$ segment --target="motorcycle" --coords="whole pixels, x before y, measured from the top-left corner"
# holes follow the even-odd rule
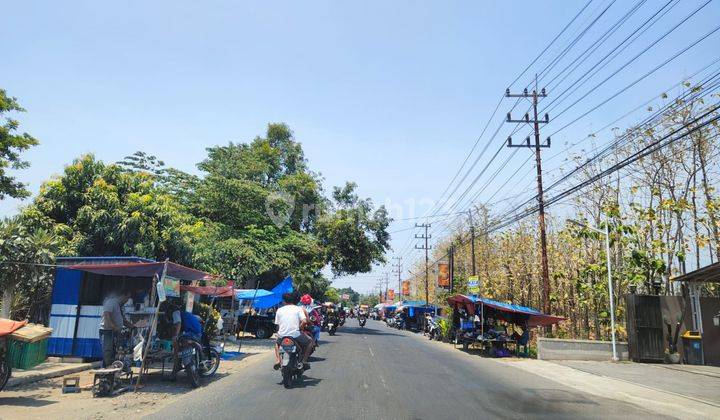
[[[200,363],[200,372],[203,377],[212,377],[217,371],[220,365],[221,355],[223,351],[221,344],[212,344],[203,333],[202,344],[203,351]]]
[[[435,321],[432,317],[428,317],[426,318],[427,322],[426,326],[427,330],[427,334],[430,340],[433,340],[439,337],[439,333],[440,333],[438,324]]]
[[[363,315],[361,315],[358,317],[358,321],[361,328],[364,328],[365,325],[367,320],[367,317]]]
[[[325,327],[330,336],[334,336],[336,332],[338,325],[337,319],[335,317],[331,317],[326,319],[326,325]]]
[[[190,380],[192,387],[196,388],[200,386],[201,369],[200,365],[203,352],[203,347],[197,340],[187,335],[182,335],[178,340],[178,355],[180,363],[180,367],[185,370],[187,375]]]
[[[301,358],[301,348],[292,337],[286,337],[281,337],[279,348],[281,363],[282,383],[285,388],[291,388],[294,382],[298,382],[302,379],[303,365]]]

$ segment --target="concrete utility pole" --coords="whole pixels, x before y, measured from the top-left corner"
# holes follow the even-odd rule
[[[512,138],[508,136],[507,147],[535,148],[538,198],[538,207],[539,213],[538,218],[539,224],[541,252],[543,311],[548,314],[551,312],[549,295],[550,297],[550,292],[549,271],[547,253],[547,242],[544,203],[541,158],[541,148],[550,148],[550,138],[548,137],[545,143],[540,143],[540,135],[539,124],[547,124],[549,121],[549,115],[545,113],[544,120],[539,120],[537,108],[538,102],[538,98],[543,98],[547,96],[544,87],[539,94],[537,88],[537,74],[535,80],[535,88],[529,93],[526,88],[522,94],[511,94],[509,87],[506,91],[506,97],[511,98],[521,98],[532,99],[533,116],[532,120],[526,112],[524,119],[512,120],[511,113],[507,113],[507,122],[511,123],[528,124],[533,124],[534,140],[534,144],[531,145],[530,137],[527,137],[524,143],[512,144]],[[545,331],[550,331],[552,327],[548,326]]]
[[[385,301],[389,300],[388,299],[389,281],[390,283],[389,276],[389,272],[385,272],[384,275],[385,293]]]
[[[424,245],[417,246],[416,244],[415,249],[420,249],[425,251],[425,306],[429,305],[429,259],[428,252],[431,248],[428,243],[428,241],[431,237],[431,235],[428,235],[428,229],[432,225],[428,223],[418,224],[416,223],[415,227],[419,227],[424,228],[424,235],[415,235],[415,239],[424,239]]]
[[[451,243],[449,247],[448,253],[449,259],[449,266],[450,288],[451,295],[454,291],[454,266],[455,268],[454,259],[454,253],[455,247],[454,243]]]
[[[475,241],[475,229],[471,207],[468,211],[470,226],[470,231],[471,237],[470,241],[471,249],[471,263],[472,275],[475,276],[476,274],[476,264]]]
[[[402,270],[402,258],[401,256],[399,257],[394,257],[392,258],[398,262],[393,266],[396,267],[396,271],[398,278],[398,288],[396,293],[400,293],[400,300],[402,300],[402,282],[401,278]]]

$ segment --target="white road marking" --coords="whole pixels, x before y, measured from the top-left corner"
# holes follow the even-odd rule
[[[372,357],[376,357],[375,356],[371,347],[369,347],[369,351]]]

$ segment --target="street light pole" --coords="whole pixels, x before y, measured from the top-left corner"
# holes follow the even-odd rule
[[[609,219],[606,215],[605,229],[606,249],[607,272],[608,278],[608,283],[610,307],[611,327],[611,333],[613,357],[612,358],[613,361],[618,361],[616,342],[615,314],[614,303],[614,296],[610,258],[611,258],[610,249],[609,222]]]
[[[617,354],[616,339],[616,335],[614,305],[614,296],[610,257],[610,246],[609,223],[609,218],[606,217],[606,222],[605,229],[603,230],[587,225],[572,219],[567,219],[567,221],[576,225],[592,230],[605,236],[606,260],[607,268],[608,284],[610,308],[611,328],[612,352],[612,361],[618,361],[619,359]]]

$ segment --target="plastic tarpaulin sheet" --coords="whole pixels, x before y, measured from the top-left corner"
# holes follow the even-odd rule
[[[65,266],[62,268],[93,273],[103,275],[135,277],[151,277],[162,274],[165,262],[127,262],[129,263],[105,264],[78,264]],[[211,276],[208,273],[168,261],[167,275],[179,279],[192,281],[195,280],[201,280]]]
[[[554,324],[566,319],[562,317],[545,314],[534,308],[508,303],[502,302],[491,299],[474,296],[456,295],[448,298],[448,303],[452,306],[458,306],[465,305],[470,312],[474,312],[480,304],[495,311],[508,322],[516,323],[527,322],[528,327],[542,326]]]
[[[272,292],[264,289],[236,289],[235,292],[236,299],[241,300],[250,300],[264,297],[269,296],[273,294]]]
[[[257,309],[267,309],[277,305],[281,303],[282,299],[282,295],[285,293],[290,293],[294,291],[292,283],[292,278],[288,276],[271,290],[270,289],[271,295],[266,296],[258,298],[254,300],[253,307]]]
[[[15,331],[21,328],[27,324],[27,321],[16,321],[4,318],[0,318],[0,337],[11,334]]]
[[[233,286],[224,286],[220,287],[212,286],[194,286],[180,285],[180,291],[189,291],[199,295],[221,297],[231,297],[233,294]]]

